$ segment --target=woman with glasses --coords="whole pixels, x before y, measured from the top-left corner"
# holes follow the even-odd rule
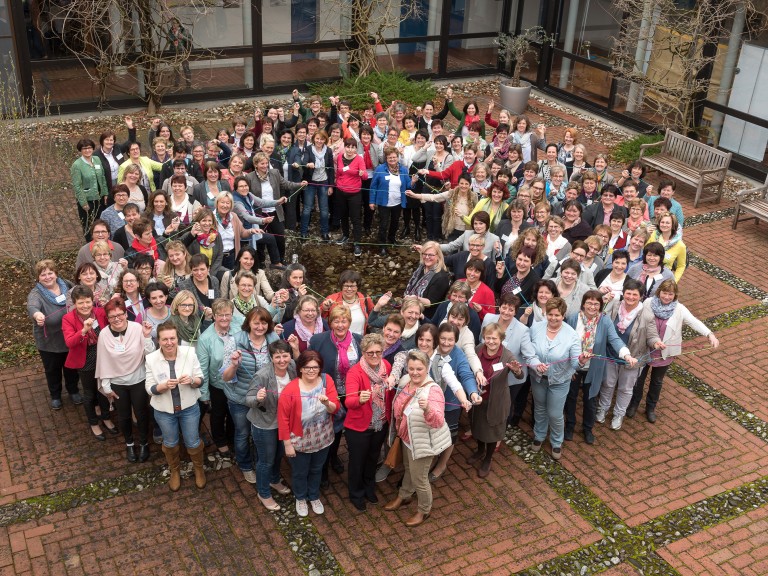
[[[294,318],[283,324],[283,331],[282,338],[292,345],[295,345],[298,352],[296,356],[308,348],[311,338],[315,335],[329,330],[328,324],[321,317],[319,313],[319,307],[317,299],[311,295],[305,295],[299,297],[296,303]]]
[[[113,299],[104,306],[108,328],[100,332],[97,346],[96,369],[95,376],[100,382],[101,391],[110,401],[116,403],[119,427],[123,433],[126,446],[126,457],[129,462],[144,462],[149,459],[148,428],[149,424],[148,405],[148,397],[145,388],[145,355],[155,351],[155,346],[151,337],[152,325],[148,322],[141,324],[129,321],[125,303],[119,299]],[[132,414],[136,417],[140,446],[137,454],[134,442]]]
[[[417,296],[424,307],[424,314],[431,318],[438,304],[444,300],[450,284],[450,274],[445,264],[440,245],[435,242],[427,242],[421,247],[421,261],[418,267],[409,280],[405,292],[405,296]]]
[[[301,517],[306,517],[308,513],[307,499],[315,513],[319,515],[324,513],[324,507],[320,499],[320,486],[323,466],[334,440],[334,428],[332,416],[341,408],[333,378],[324,372],[324,362],[320,354],[312,349],[300,354],[296,362],[297,378],[289,383],[278,398],[278,438],[284,443],[285,455],[291,460],[292,486],[296,501],[296,512]]]
[[[196,347],[201,333],[202,313],[199,309],[195,296],[189,290],[181,290],[173,300],[170,307],[171,316],[170,320],[173,322],[177,329],[178,337],[180,345]]]
[[[361,274],[354,270],[344,270],[339,277],[338,286],[340,291],[326,297],[322,304],[322,318],[327,318],[330,311],[333,307],[342,303],[351,309],[352,316],[352,323],[350,329],[353,333],[362,335],[366,333],[369,316],[375,307],[370,297],[359,291],[363,283]]]

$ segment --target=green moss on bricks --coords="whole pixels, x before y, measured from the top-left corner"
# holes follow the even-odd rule
[[[721,314],[704,320],[705,325],[713,331],[717,332],[725,329],[730,328],[768,316],[768,305],[760,303]],[[701,335],[686,326],[683,332],[684,339],[689,340]]]

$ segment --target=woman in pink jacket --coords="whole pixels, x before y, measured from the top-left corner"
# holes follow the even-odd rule
[[[345,138],[344,143],[344,152],[336,157],[336,177],[335,198],[336,208],[340,216],[342,231],[342,236],[336,243],[341,245],[346,244],[350,237],[349,219],[351,215],[355,257],[359,257],[362,253],[360,246],[362,232],[361,221],[362,196],[361,191],[363,178],[367,178],[366,166],[362,156],[357,154],[357,141],[353,138]]]

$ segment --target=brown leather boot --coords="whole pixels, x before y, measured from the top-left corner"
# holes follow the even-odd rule
[[[187,449],[194,467],[195,481],[197,488],[201,489],[206,486],[206,477],[205,475],[203,459],[205,447],[204,443],[201,441],[198,447],[189,449]]]
[[[397,497],[386,505],[385,505],[384,509],[388,511],[393,511],[397,510],[402,507],[407,505],[411,502],[411,498],[403,499],[398,495]]]
[[[409,519],[405,522],[405,525],[410,528],[419,526],[429,517],[429,513],[422,513],[421,511],[417,511],[414,516]]]
[[[179,490],[181,485],[180,468],[180,448],[178,445],[172,448],[163,445],[162,450],[164,453],[170,470],[169,487],[171,491],[175,492]]]

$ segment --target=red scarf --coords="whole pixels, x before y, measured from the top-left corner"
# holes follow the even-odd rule
[[[469,114],[465,114],[465,127],[469,127],[472,122],[476,121],[480,121],[480,117],[479,115],[471,116]]]
[[[197,240],[201,246],[208,248],[215,244],[216,237],[216,233],[212,230],[207,234],[201,234],[203,233],[197,235]]]
[[[369,146],[363,145],[363,157],[366,168],[367,169],[372,169],[373,167],[372,160],[370,154],[370,148],[371,144],[367,145]]]
[[[352,343],[352,333],[348,330],[343,340],[339,340],[336,336],[335,333],[331,332],[331,338],[333,343],[336,347],[338,352],[338,375],[343,382],[350,367],[348,355],[348,349]]]
[[[131,248],[138,254],[145,253],[149,254],[153,259],[153,260],[157,260],[158,256],[156,240],[153,238],[149,247],[145,246],[141,243],[137,237],[134,237],[133,243],[131,244]]]

